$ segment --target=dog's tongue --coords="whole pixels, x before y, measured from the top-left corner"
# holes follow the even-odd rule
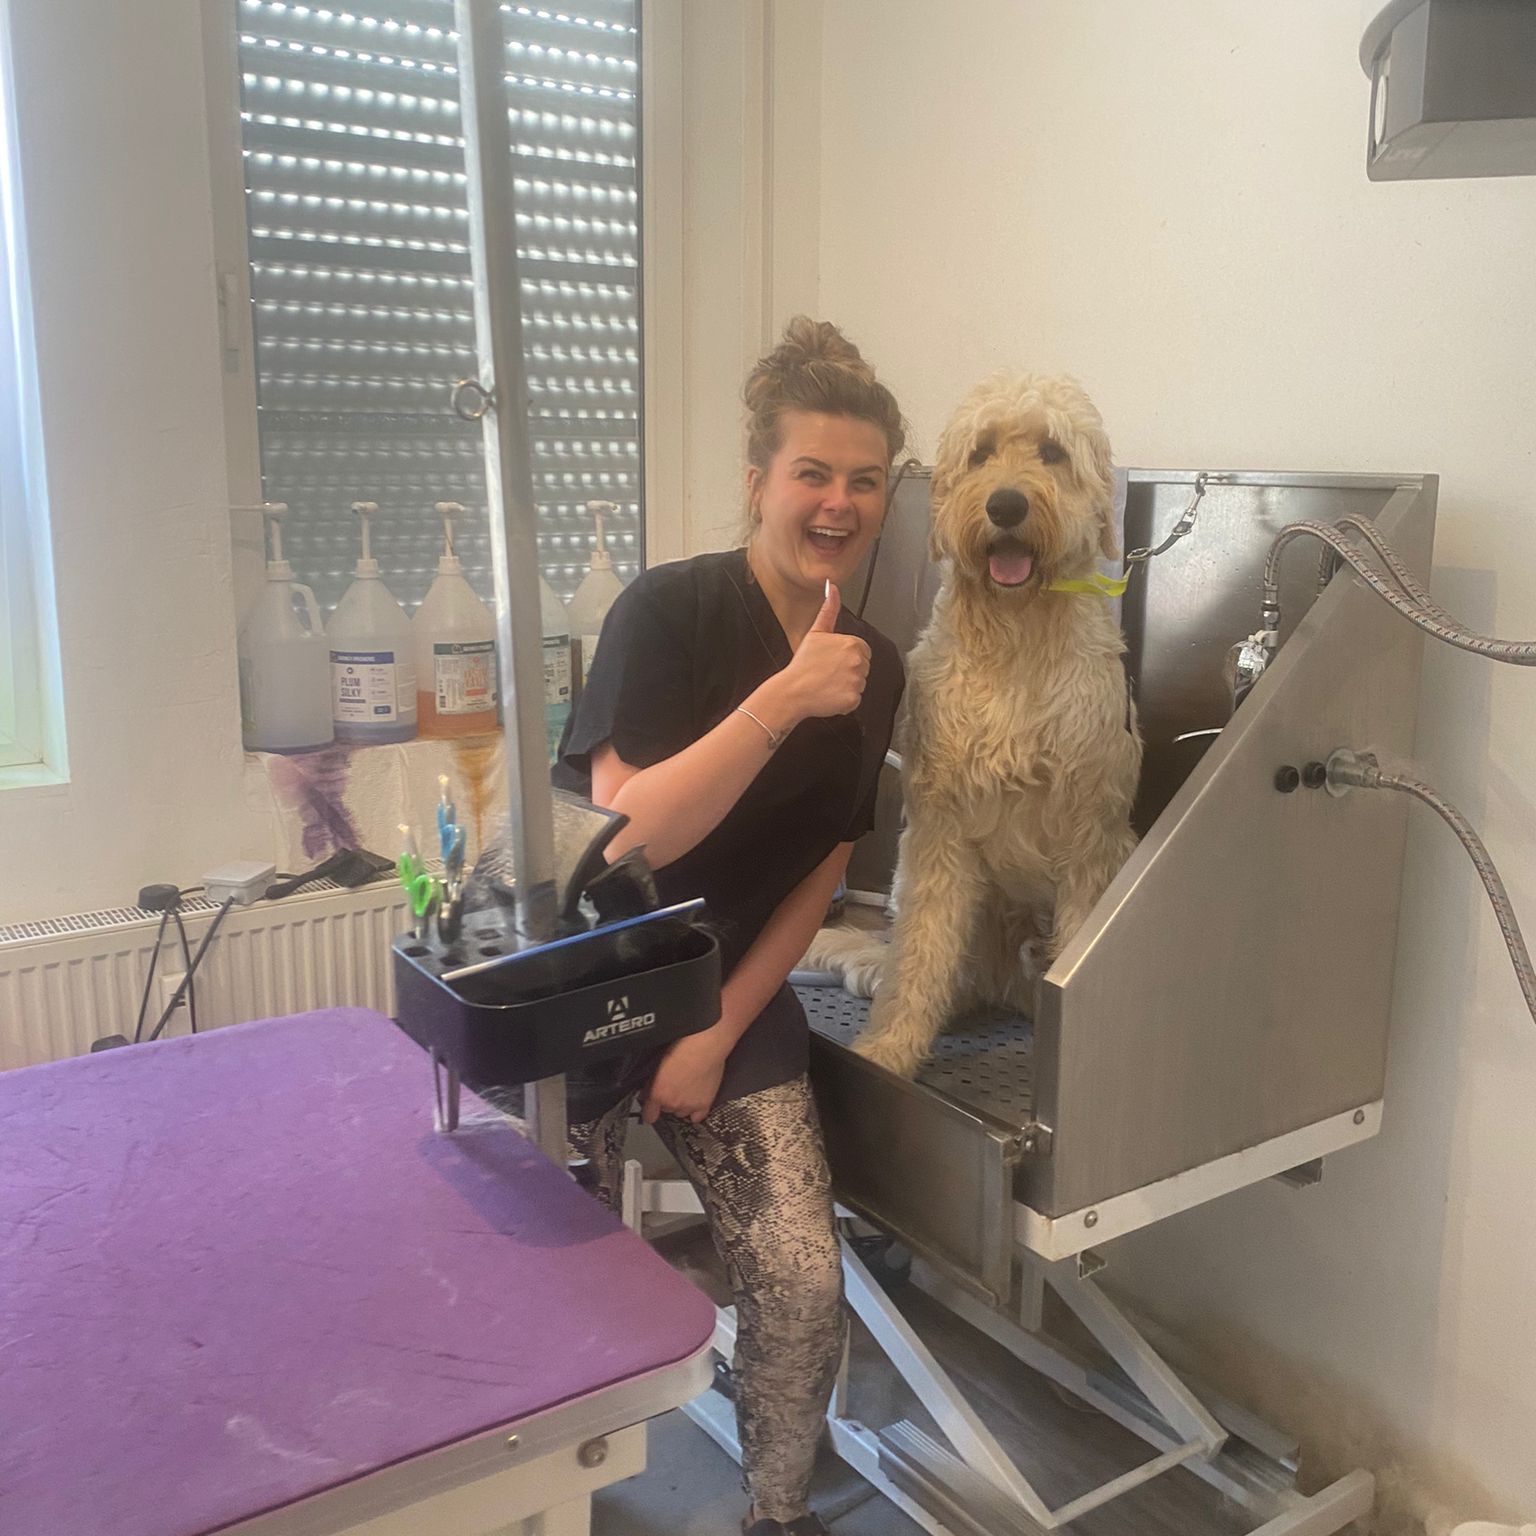
[[[1033,568],[1033,556],[1025,551],[995,551],[990,554],[989,567],[992,580],[1000,585],[1007,586],[1021,585],[1029,579]]]

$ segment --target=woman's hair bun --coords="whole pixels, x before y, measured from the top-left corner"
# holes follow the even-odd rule
[[[780,343],[753,367],[742,392],[748,413],[748,461],[763,470],[780,447],[782,415],[791,410],[846,416],[870,422],[880,429],[886,441],[889,462],[899,454],[905,442],[905,427],[895,398],[879,380],[854,343],[833,323],[798,314],[787,322]]]

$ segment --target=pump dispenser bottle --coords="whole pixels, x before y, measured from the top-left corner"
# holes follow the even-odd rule
[[[606,501],[588,501],[586,510],[594,517],[596,541],[587,572],[570,600],[568,612],[572,636],[579,653],[580,683],[584,685],[594,657],[604,621],[614,601],[623,592],[623,583],[614,571],[611,558],[606,550],[603,517],[618,512],[616,504]]]
[[[391,743],[407,741],[416,736],[418,711],[414,639],[411,621],[382,579],[378,562],[372,555],[370,519],[378,512],[377,503],[361,501],[351,503],[360,525],[361,548],[353,579],[332,616],[327,630],[331,667],[333,720],[337,740],[356,743]]]
[[[285,503],[270,503],[261,507],[269,532],[271,555],[267,562],[265,585],[237,639],[243,742],[247,751],[298,752],[327,745],[333,741],[329,655],[322,619],[312,589],[294,581],[292,567],[282,554],[281,523],[289,510]],[[305,620],[301,621],[295,598],[302,600]]]
[[[496,630],[493,615],[467,582],[453,544],[453,521],[465,513],[457,502],[438,502],[434,508],[443,521],[444,544],[434,580],[412,620],[415,659],[418,725],[422,736],[439,738],[460,737],[492,732],[496,729]]]

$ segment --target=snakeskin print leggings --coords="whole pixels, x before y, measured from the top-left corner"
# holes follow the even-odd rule
[[[840,1362],[844,1333],[841,1262],[835,1231],[829,1175],[812,1095],[806,1076],[718,1105],[701,1124],[662,1115],[655,1128],[699,1194],[734,1294],[738,1320],[734,1372],[744,1480],[758,1517],[787,1522],[807,1513],[806,1497],[831,1388]],[[614,1210],[619,1209],[624,1145],[632,1099],[626,1099],[599,1120],[571,1129],[573,1147],[591,1160],[599,1197]]]

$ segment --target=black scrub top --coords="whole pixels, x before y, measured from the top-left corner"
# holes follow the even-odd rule
[[[635,579],[615,601],[604,624],[592,669],[566,730],[554,776],[556,786],[591,796],[591,754],[607,741],[627,764],[643,769],[671,757],[714,729],[766,679],[791,661],[791,648],[766,596],[752,577],[741,549],[651,568]],[[718,826],[693,849],[655,873],[665,903],[702,898],[721,945],[723,973],[728,978],[781,902],[839,845],[871,829],[878,783],[905,679],[898,650],[889,640],[844,607],[836,630],[863,638],[871,649],[871,668],[861,704],[851,715],[803,721],[790,733]],[[729,1058],[717,1103],[792,1080],[807,1068],[808,1026],[794,994],[786,986],[746,1031]]]

